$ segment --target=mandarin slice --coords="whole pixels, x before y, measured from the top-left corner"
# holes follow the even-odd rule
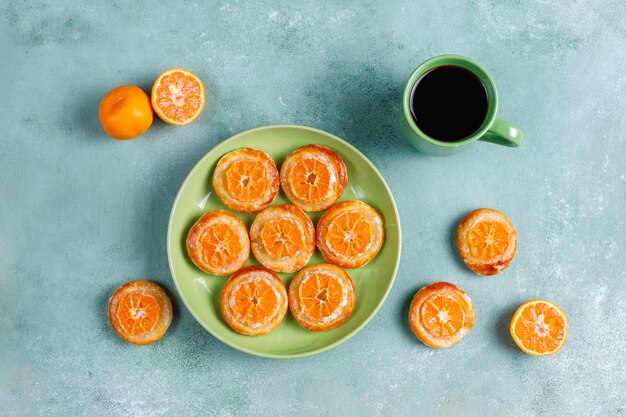
[[[250,228],[251,249],[255,257],[263,266],[277,272],[294,272],[302,268],[309,260],[315,249],[315,229],[313,223],[302,209],[292,204],[284,204],[269,207],[258,214]]]
[[[314,331],[324,331],[337,327],[349,318],[354,308],[356,297],[353,281],[345,271],[336,265],[328,264],[311,265],[303,269],[298,273],[289,286],[289,306],[293,315],[302,327]]]
[[[198,117],[204,108],[206,100],[204,86],[199,77],[187,70],[180,68],[174,68],[166,71],[160,74],[154,82],[151,95],[151,100],[152,106],[156,114],[165,122],[174,125],[185,125],[190,123]]]
[[[273,258],[282,260],[291,258],[298,255],[305,248],[305,240],[302,228],[296,221],[286,218],[280,218],[267,221],[262,228],[261,233],[261,242],[267,253]]]
[[[563,311],[555,304],[549,301],[540,299],[531,300],[521,305],[514,314],[510,326],[510,332],[513,339],[520,349],[526,353],[535,356],[547,356],[556,353],[563,345],[567,337],[568,329],[568,321]]]
[[[138,292],[125,294],[120,300],[115,316],[123,330],[128,334],[133,336],[151,331],[157,323],[160,317],[160,307],[156,298],[151,295]]]
[[[152,282],[140,280],[124,284],[117,289],[109,299],[108,308],[108,318],[113,329],[120,338],[132,344],[143,345],[152,343],[158,340],[164,335],[172,320],[172,307],[170,299],[161,287]]]
[[[457,246],[461,257],[469,269],[480,275],[495,275],[508,267],[515,255],[517,246],[517,235],[515,229],[509,219],[502,213],[494,209],[480,208],[467,214],[459,225],[457,232]]]
[[[245,160],[234,161],[226,173],[226,186],[229,193],[236,199],[243,201],[249,201],[256,200],[262,197],[269,182],[265,174],[264,166],[253,161]]]
[[[289,200],[307,212],[324,210],[332,205],[339,199],[348,180],[347,170],[343,161],[340,156],[330,149],[319,145],[306,145],[295,150],[284,160],[280,173],[280,180],[282,188]]]
[[[248,257],[250,245],[246,227],[237,216],[222,210],[218,210],[204,213],[189,231],[186,242],[188,254],[196,266],[207,273],[220,276],[229,275],[244,267]]]
[[[220,303],[223,317],[229,326],[238,333],[254,336],[262,335],[271,331],[281,323],[286,313],[287,307],[287,294],[286,287],[275,273],[263,267],[252,266],[243,269],[232,276],[222,289]]]
[[[412,331],[418,339],[428,346],[436,348],[446,348],[452,346],[463,338],[473,326],[474,320],[474,314],[473,303],[466,293],[454,285],[446,282],[435,282],[424,287],[417,292],[412,301],[409,312],[409,321]]]
[[[316,204],[330,193],[334,184],[334,180],[332,170],[332,166],[319,160],[312,158],[303,158],[295,163],[291,171],[292,187],[295,195],[300,199],[306,203]]]
[[[372,226],[365,218],[364,214],[359,211],[355,210],[353,211],[345,211],[335,217],[330,223],[328,227],[328,232],[326,236],[326,240],[330,249],[335,252],[348,258],[353,258],[364,252],[372,242],[373,238]]]
[[[216,193],[225,205],[233,210],[250,213],[257,213],[269,206],[274,201],[280,186],[278,170],[274,162],[268,154],[262,151],[250,148],[243,148],[228,153],[219,160],[212,179],[212,183]]]
[[[348,201],[338,203],[329,209],[318,221],[316,236],[317,245],[327,262],[335,264],[344,268],[357,268],[366,264],[374,258],[382,246],[384,239],[384,230],[381,216],[374,209],[365,203],[358,201]]]

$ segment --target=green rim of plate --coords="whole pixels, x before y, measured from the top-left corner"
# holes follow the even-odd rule
[[[317,354],[335,347],[352,337],[373,318],[384,302],[392,287],[399,266],[401,251],[401,231],[399,215],[391,192],[383,177],[369,160],[359,151],[347,142],[329,133],[310,127],[294,125],[272,125],[248,130],[231,137],[218,144],[200,159],[184,180],[174,201],[168,223],[167,248],[169,266],[177,290],[185,306],[196,320],[214,337],[233,348],[253,355],[270,358],[296,358]],[[188,230],[203,212],[218,209],[230,211],[239,216],[249,229],[254,216],[228,210],[211,191],[210,179],[216,163],[225,153],[244,147],[254,147],[265,151],[279,164],[291,151],[306,144],[317,144],[333,148],[344,160],[348,170],[349,181],[340,200],[360,199],[373,206],[383,217],[385,228],[385,242],[380,252],[368,265],[358,269],[346,270],[353,279],[357,294],[355,308],[350,318],[340,326],[325,332],[313,332],[300,327],[288,311],[282,324],[267,335],[252,337],[239,334],[230,329],[222,318],[219,303],[219,291],[228,278],[209,275],[196,268],[186,255],[185,240]],[[317,249],[308,265],[325,262]],[[289,202],[281,191],[272,205]],[[295,274],[278,274],[287,285]],[[315,223],[322,213],[308,213]],[[246,265],[259,265],[252,255]],[[206,205],[202,207],[201,201],[208,194]]]

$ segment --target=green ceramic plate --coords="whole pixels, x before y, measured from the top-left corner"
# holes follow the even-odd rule
[[[401,241],[399,217],[392,194],[381,175],[368,159],[350,144],[328,133],[308,127],[283,125],[257,128],[241,133],[222,142],[206,154],[191,171],[182,185],[174,202],[168,226],[168,255],[171,272],[178,291],[184,303],[196,320],[218,339],[235,348],[254,355],[276,358],[290,358],[311,355],[331,348],[345,341],[361,329],[373,317],[384,301],[393,284],[400,258]],[[354,281],[356,292],[356,303],[352,316],[342,325],[334,329],[320,333],[309,331],[299,326],[289,312],[280,326],[267,335],[252,337],[236,333],[223,320],[219,305],[220,292],[227,278],[209,275],[201,271],[191,262],[186,253],[185,241],[188,230],[204,212],[216,209],[228,210],[211,189],[212,173],[219,159],[228,152],[244,147],[253,147],[267,152],[279,166],[287,155],[295,149],[306,144],[316,144],[326,146],[336,151],[344,160],[348,171],[349,181],[340,200],[359,199],[373,206],[383,217],[386,236],[385,242],[377,257],[364,267],[347,271]],[[249,228],[255,215],[236,213]],[[316,264],[324,261],[322,255],[317,250],[308,264]],[[289,203],[284,195],[280,192],[274,204]],[[294,274],[279,274],[285,283],[289,283]],[[309,213],[313,221],[317,221],[322,213]],[[248,265],[258,264],[251,256]]]

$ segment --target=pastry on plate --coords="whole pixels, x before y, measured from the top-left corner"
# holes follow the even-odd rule
[[[138,345],[144,345],[152,343],[160,339],[169,327],[172,319],[172,307],[170,299],[162,288],[153,282],[141,280],[127,283],[118,288],[109,299],[108,308],[108,318],[113,329],[119,337],[130,343]]]
[[[268,154],[260,150],[249,148],[244,148],[227,153],[219,161],[213,175],[212,182],[215,192],[225,205],[232,210],[249,213],[257,213],[270,205],[274,200],[278,192],[280,184],[278,171],[274,162]]]
[[[251,250],[256,259],[264,266],[276,272],[294,272],[302,268],[309,260],[315,249],[315,228],[308,216],[297,206],[290,204],[272,206],[267,208],[257,215],[250,229]]]
[[[331,264],[320,264],[304,267],[294,278],[289,287],[289,303],[290,311],[302,327],[314,331],[325,331],[338,326],[346,321],[350,316],[354,308],[356,296],[352,279],[342,268]]]
[[[446,282],[436,282],[428,285],[419,290],[414,297],[410,306],[409,321],[412,331],[418,339],[428,346],[436,348],[447,348],[460,341],[469,331],[472,327],[474,322],[474,310],[472,301],[466,293],[454,285]]]
[[[481,208],[471,212],[462,219],[457,231],[457,246],[461,257],[469,269],[480,275],[494,275],[508,267],[515,255],[517,246],[517,236],[515,228],[507,217],[497,210],[486,208]]]
[[[382,219],[374,209],[362,201],[346,201],[338,203],[326,211],[318,222],[316,232],[316,242],[326,261],[345,268],[357,268],[369,263],[376,255],[384,242],[384,231]]]
[[[188,254],[195,265],[202,270],[210,274],[221,276],[229,275],[244,267],[249,255],[250,245],[246,227],[238,217],[228,212],[221,210],[215,210],[202,215],[189,231],[186,242]]]
[[[221,291],[220,303],[222,314],[228,325],[237,332],[246,335],[257,336],[269,333],[281,323],[286,313],[288,304],[286,287],[275,273],[265,268],[256,266],[250,266],[234,274],[227,282]]]
[[[332,150],[326,147],[317,145],[306,145],[297,149],[287,156],[281,167],[280,176],[281,187],[289,200],[307,212],[321,211],[329,207],[337,201],[341,196],[348,179],[347,171],[344,163],[340,156]]]

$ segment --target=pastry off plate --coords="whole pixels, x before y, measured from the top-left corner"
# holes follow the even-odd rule
[[[175,199],[169,220],[167,242],[169,265],[177,290],[185,305],[197,321],[216,338],[237,349],[255,355],[274,358],[293,358],[316,354],[341,344],[355,334],[371,320],[383,303],[391,288],[399,265],[401,246],[401,233],[398,213],[392,194],[380,173],[364,155],[344,140],[323,131],[303,126],[276,125],[257,128],[240,133],[220,143],[202,157],[184,181]],[[211,179],[218,160],[226,153],[244,147],[250,147],[263,150],[271,156],[279,167],[286,156],[297,148],[309,144],[316,144],[331,148],[341,156],[347,166],[349,181],[339,201],[362,200],[376,209],[383,218],[385,230],[385,243],[376,257],[362,268],[346,270],[353,279],[356,291],[356,304],[351,317],[339,327],[325,332],[314,332],[302,328],[289,312],[281,324],[269,334],[253,337],[236,333],[225,323],[220,310],[220,292],[228,277],[213,276],[200,271],[188,257],[185,242],[189,229],[204,212],[218,209],[230,211],[238,216],[249,228],[256,215],[235,212],[227,208],[212,190]],[[325,262],[320,252],[316,250],[307,265]],[[290,203],[281,191],[272,205]],[[287,286],[295,274],[278,273]],[[324,212],[307,213],[315,224]],[[246,265],[260,265],[251,255]]]

